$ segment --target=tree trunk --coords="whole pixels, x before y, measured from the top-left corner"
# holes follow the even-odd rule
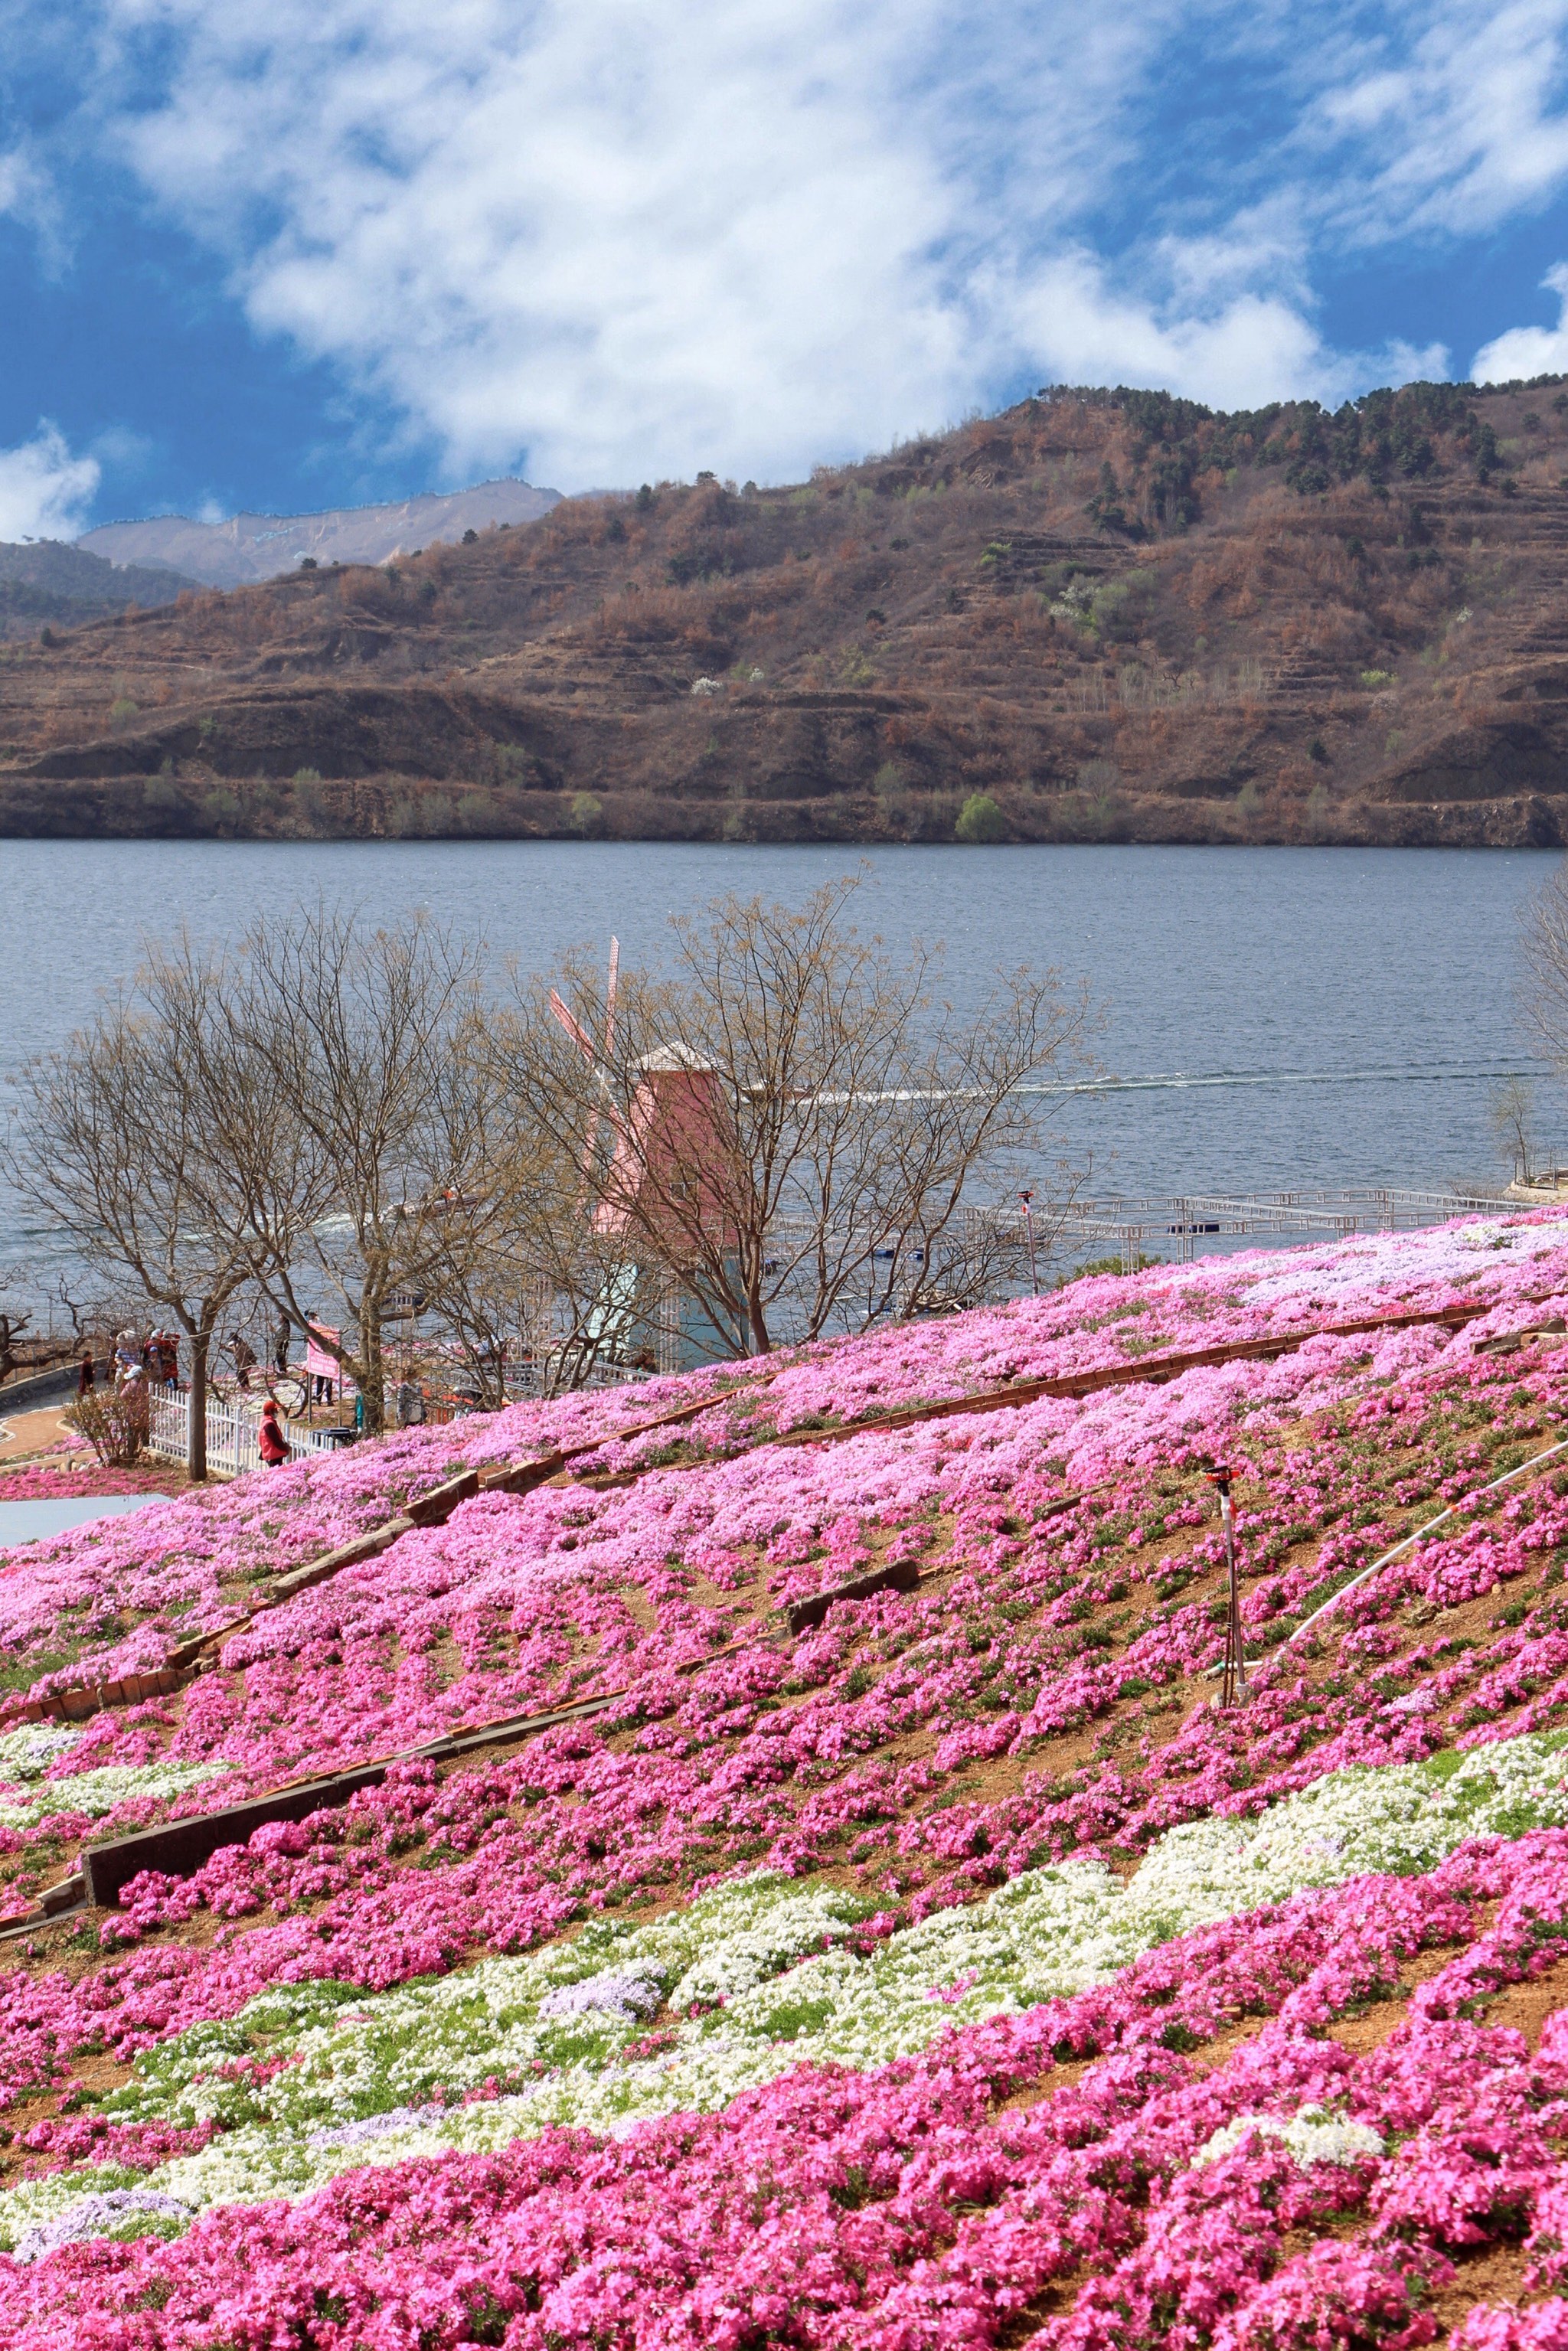
[[[207,1362],[210,1332],[201,1332],[191,1336],[192,1359],[188,1402],[187,1473],[193,1482],[204,1482],[207,1475],[205,1414],[207,1393]]]
[[[381,1300],[361,1298],[360,1339],[364,1374],[361,1389],[364,1432],[368,1435],[382,1435],[385,1426],[385,1390]]]

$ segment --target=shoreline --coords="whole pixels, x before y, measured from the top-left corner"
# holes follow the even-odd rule
[[[267,813],[247,822],[240,812],[205,820],[194,795],[185,809],[148,809],[140,774],[74,783],[68,792],[0,772],[0,840],[281,846],[532,846],[841,850],[846,852],[919,850],[997,853],[1029,848],[1560,851],[1568,845],[1568,795],[1532,793],[1468,802],[1341,803],[1315,820],[1295,811],[1278,821],[1238,815],[1229,800],[1216,800],[1197,815],[1194,802],[1149,799],[1104,821],[1070,806],[1058,818],[1025,824],[1013,819],[1001,840],[968,842],[953,837],[954,810],[946,807],[899,831],[877,824],[873,810],[817,803],[747,802],[743,827],[727,804],[672,804],[665,822],[619,821],[613,795],[603,795],[602,815],[589,831],[574,825],[555,802],[455,821],[446,795],[416,785],[411,799],[392,789],[402,779],[334,780],[316,788],[319,795],[350,802],[340,819]],[[420,804],[445,799],[445,814]]]

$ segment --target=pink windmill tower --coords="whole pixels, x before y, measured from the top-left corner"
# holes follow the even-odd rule
[[[737,1145],[734,1123],[714,1065],[678,1040],[659,1046],[632,1063],[630,1102],[619,1102],[610,1079],[615,1028],[619,943],[612,939],[606,1001],[604,1044],[600,1050],[555,990],[550,1007],[597,1078],[604,1109],[592,1112],[584,1147],[584,1187],[599,1192],[592,1221],[596,1235],[623,1247],[627,1264],[614,1284],[623,1297],[648,1259],[666,1270],[691,1268],[733,1250],[735,1226],[732,1184]],[[695,1361],[710,1359],[719,1335],[695,1300],[682,1296],[674,1305],[666,1293],[655,1311],[662,1324],[679,1324],[678,1354]],[[601,1115],[611,1130],[609,1169],[594,1182]],[[660,1357],[671,1352],[667,1331]]]

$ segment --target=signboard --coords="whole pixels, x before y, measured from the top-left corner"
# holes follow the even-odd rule
[[[307,1335],[306,1374],[313,1396],[317,1379],[329,1380],[332,1384],[332,1396],[339,1401],[351,1399],[357,1393],[354,1382],[344,1373],[336,1357],[320,1343],[323,1339],[335,1343],[340,1339],[340,1330],[332,1326],[310,1326]]]

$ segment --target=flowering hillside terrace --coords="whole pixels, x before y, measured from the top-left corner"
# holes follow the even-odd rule
[[[1051,1297],[697,1375],[406,1434],[110,1520],[0,1560],[0,2341],[29,2347],[593,2351],[789,2346],[931,2351],[1038,2342],[1051,2351],[1396,2351],[1451,2337],[1466,2351],[1568,2351],[1568,1218],[1542,1215],[1079,1281]],[[390,1758],[379,1778],[183,1865],[139,1868],[111,1907],[39,1914],[84,1848]],[[1208,1467],[1233,1470],[1249,1677],[1241,1705],[1218,1708],[1227,1581]],[[379,1550],[303,1583],[297,1573],[392,1520]],[[405,1523],[440,1489],[463,1495],[441,1524]],[[120,1702],[179,1656],[164,1695]]]

